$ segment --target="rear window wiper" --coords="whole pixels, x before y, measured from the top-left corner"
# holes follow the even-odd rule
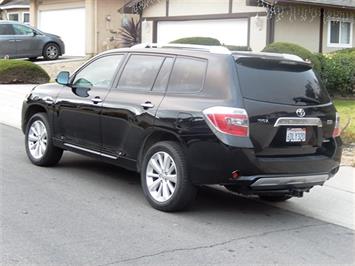
[[[301,102],[305,103],[320,104],[322,103],[316,99],[305,97],[294,97],[293,100],[297,103]]]

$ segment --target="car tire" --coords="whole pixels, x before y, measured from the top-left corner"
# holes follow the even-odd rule
[[[32,116],[27,124],[25,132],[25,142],[26,152],[28,157],[32,163],[38,166],[52,166],[57,164],[60,160],[63,154],[63,150],[53,145],[51,128],[50,127],[46,113],[37,113]]]
[[[50,43],[46,44],[43,50],[43,56],[45,60],[54,60],[58,59],[58,58],[60,54],[60,49],[58,45],[54,43]]]
[[[188,175],[187,164],[182,148],[178,143],[171,141],[163,141],[151,146],[145,153],[143,159],[141,171],[141,184],[145,197],[152,207],[159,210],[167,212],[179,211],[187,208],[194,201],[197,191],[197,189],[191,182]]]
[[[286,201],[292,198],[292,196],[283,194],[279,195],[259,195],[259,198],[262,200],[270,202],[281,202]]]

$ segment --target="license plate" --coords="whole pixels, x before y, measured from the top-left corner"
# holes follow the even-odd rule
[[[306,129],[304,128],[287,128],[286,138],[286,142],[305,142],[306,140]]]

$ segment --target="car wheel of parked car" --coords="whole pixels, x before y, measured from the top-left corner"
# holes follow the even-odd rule
[[[62,156],[63,150],[54,146],[52,140],[52,135],[46,114],[42,113],[37,113],[31,117],[27,125],[25,134],[25,138],[26,152],[29,158],[33,164],[40,166],[52,166],[58,163]]]
[[[197,189],[191,182],[188,176],[187,163],[180,145],[175,142],[169,141],[164,141],[156,144],[149,148],[145,154],[143,159],[141,173],[141,182],[144,194],[151,206],[159,210],[166,211],[177,211],[185,208],[194,200]]]
[[[43,51],[43,55],[46,60],[54,60],[58,59],[60,53],[60,49],[58,45],[54,43],[50,43],[45,46]]]
[[[286,195],[259,195],[259,197],[261,200],[273,202],[280,202],[285,201],[292,198],[292,196]]]

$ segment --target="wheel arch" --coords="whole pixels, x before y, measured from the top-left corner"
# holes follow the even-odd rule
[[[24,115],[22,125],[22,129],[23,133],[25,133],[27,125],[30,119],[34,114],[39,113],[43,113],[47,114],[47,111],[43,106],[35,104],[28,107]]]
[[[186,146],[184,142],[178,135],[173,132],[161,129],[156,129],[147,136],[144,140],[138,155],[137,162],[137,170],[139,173],[141,169],[141,165],[143,158],[143,157],[148,148],[155,144],[155,143],[163,141],[173,141],[178,143],[182,146],[183,150],[184,150]]]

